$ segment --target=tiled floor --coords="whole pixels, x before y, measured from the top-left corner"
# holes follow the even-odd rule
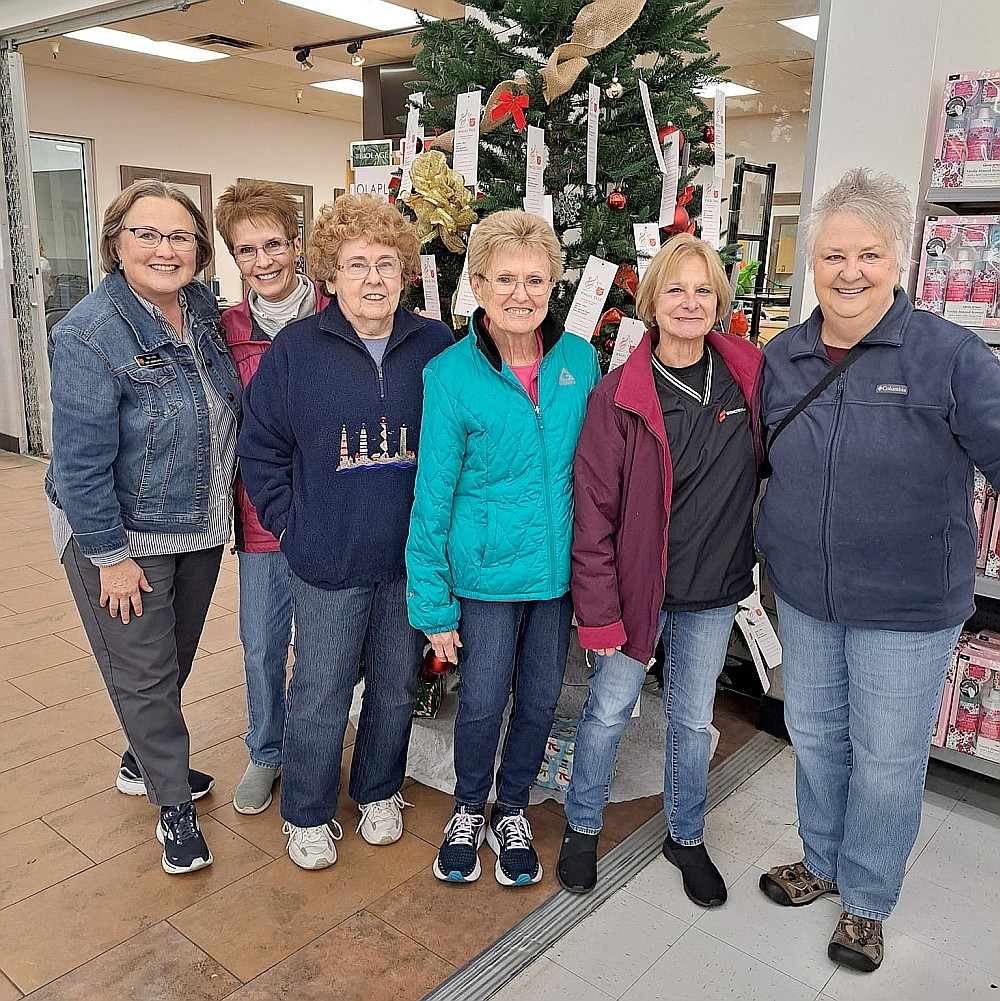
[[[393,848],[373,849],[354,834],[358,811],[346,797],[338,816],[346,832],[337,866],[323,872],[305,873],[288,861],[276,809],[254,818],[235,814],[230,799],[245,764],[245,705],[237,620],[238,585],[235,558],[227,554],[184,701],[195,766],[216,775],[216,788],[197,805],[216,864],[191,876],[166,877],[159,866],[161,850],[154,837],[155,811],[142,799],[122,796],[113,787],[123,740],[53,550],[41,485],[44,465],[0,451],[0,972],[0,1001],[29,996],[47,1001],[116,1001],[120,998],[257,1001],[275,998],[409,1001],[421,997],[557,890],[552,875],[564,824],[561,807],[549,802],[528,812],[547,877],[535,887],[511,892],[484,877],[474,888],[437,882],[428,871],[452,805],[446,795],[414,784],[407,787],[406,834]],[[753,735],[752,716],[736,697],[721,697],[716,722],[723,734],[715,764]],[[658,797],[610,806],[601,849],[612,847],[659,809]],[[754,831],[764,815],[749,810],[742,823]]]
[[[840,912],[839,898],[824,898],[796,911],[776,906],[761,894],[757,884],[761,872],[780,862],[801,859],[801,845],[796,832],[793,787],[794,755],[786,748],[706,817],[706,841],[729,886],[729,903],[706,912],[687,901],[676,869],[659,857],[498,994],[495,1001],[571,999],[575,1001],[723,1001],[921,1001],[937,997],[955,1001],[1000,997],[1000,783],[932,762],[919,837],[911,856],[900,902],[885,927],[887,956],[880,971],[865,976],[829,962],[825,949]]]

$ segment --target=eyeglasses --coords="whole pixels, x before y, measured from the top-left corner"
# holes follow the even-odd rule
[[[488,283],[495,294],[501,297],[507,297],[514,293],[518,285],[522,285],[529,296],[541,296],[547,293],[555,283],[550,279],[545,279],[539,276],[533,276],[523,280],[517,280],[508,275],[500,275],[491,279],[481,275],[482,280]]]
[[[342,265],[337,265],[337,269],[343,271],[350,279],[361,280],[366,279],[373,268],[382,277],[388,279],[400,278],[402,271],[402,262],[397,258],[384,258],[374,263],[370,263],[364,260],[358,259],[351,260]]]
[[[122,227],[122,231],[127,231],[131,233],[138,244],[148,249],[154,249],[159,246],[163,239],[167,239],[174,250],[179,251],[189,251],[195,248],[197,244],[197,234],[184,231],[176,231],[169,234],[164,234],[155,229],[148,227]]]
[[[259,252],[263,251],[268,258],[277,258],[285,255],[293,245],[294,240],[275,240],[268,241],[260,247],[249,245],[236,247],[233,252],[233,257],[237,262],[244,263],[255,260]]]

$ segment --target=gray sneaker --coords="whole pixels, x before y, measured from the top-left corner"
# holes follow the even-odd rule
[[[234,795],[233,806],[238,813],[253,815],[265,811],[272,802],[272,787],[280,772],[280,765],[271,767],[257,765],[250,761]]]

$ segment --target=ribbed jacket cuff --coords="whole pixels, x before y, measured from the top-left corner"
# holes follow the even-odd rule
[[[589,650],[610,649],[624,645],[627,640],[627,635],[621,619],[608,625],[597,627],[589,627],[578,624],[578,637],[581,648]]]

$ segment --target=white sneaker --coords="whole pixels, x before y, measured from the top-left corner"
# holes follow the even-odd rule
[[[333,865],[337,859],[337,853],[334,841],[340,840],[343,835],[341,827],[334,819],[327,824],[304,828],[295,826],[288,822],[284,823],[282,830],[289,838],[287,849],[288,855],[297,866],[306,869],[319,869]]]
[[[361,819],[357,829],[366,842],[374,846],[385,846],[396,842],[401,838],[403,831],[402,808],[411,804],[405,801],[399,792],[392,797],[360,806]]]

